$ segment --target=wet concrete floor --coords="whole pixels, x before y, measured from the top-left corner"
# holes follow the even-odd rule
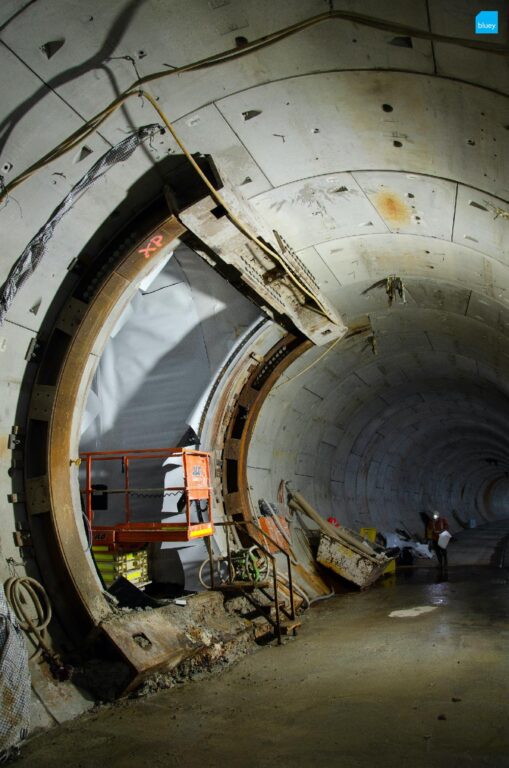
[[[449,581],[436,583],[436,571],[428,569],[399,575],[394,585],[387,581],[366,592],[345,594],[319,604],[307,612],[298,638],[289,640],[284,647],[270,646],[259,650],[220,675],[107,708],[37,737],[24,747],[18,768],[96,768],[100,766],[111,768],[268,768],[274,766],[308,768],[312,766],[433,768],[474,766],[509,767],[509,571],[489,568],[451,569]]]

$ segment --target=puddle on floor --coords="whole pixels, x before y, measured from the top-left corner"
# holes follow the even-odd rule
[[[436,610],[437,606],[418,606],[409,609],[405,609],[392,611],[389,615],[389,617],[400,618],[412,618]]]

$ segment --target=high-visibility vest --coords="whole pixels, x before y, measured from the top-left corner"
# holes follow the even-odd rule
[[[439,519],[432,519],[428,522],[427,529],[427,538],[433,540],[431,541],[437,542],[440,534],[441,533],[448,530],[448,523],[446,519],[442,517],[437,518]]]

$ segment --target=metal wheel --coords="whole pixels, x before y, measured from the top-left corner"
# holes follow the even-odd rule
[[[269,560],[266,554],[255,545],[246,551],[245,569],[249,580],[256,582],[263,581],[267,578],[269,571]]]
[[[223,557],[213,557],[214,578],[214,582],[216,586],[226,582],[233,578],[232,574],[229,574],[229,571],[227,559]],[[198,578],[204,589],[211,590],[210,566],[210,562],[208,558],[204,560],[199,569]]]

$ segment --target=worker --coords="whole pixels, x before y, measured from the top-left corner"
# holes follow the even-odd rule
[[[428,540],[430,541],[437,558],[439,567],[441,571],[447,570],[448,561],[447,560],[447,549],[440,546],[438,542],[441,533],[450,529],[446,518],[440,516],[439,512],[435,510],[428,522],[426,535]]]

